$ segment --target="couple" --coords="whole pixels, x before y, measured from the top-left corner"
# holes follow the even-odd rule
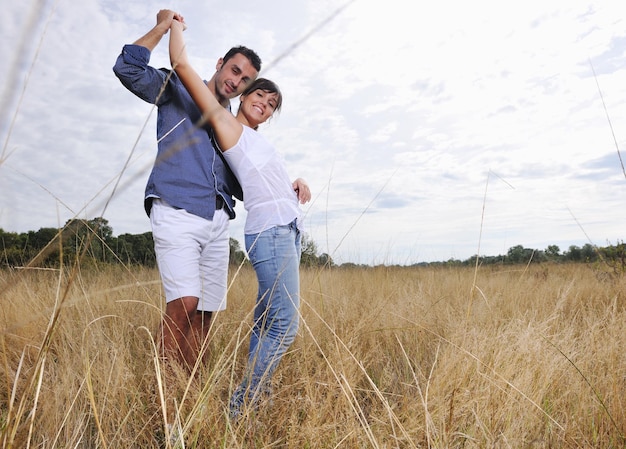
[[[259,282],[246,371],[242,381],[231,397],[231,416],[238,417],[245,403],[254,403],[261,393],[267,391],[269,380],[279,361],[295,338],[298,326],[300,245],[300,204],[309,201],[311,196],[307,185],[301,178],[291,183],[278,152],[255,130],[281,108],[282,96],[274,82],[258,77],[262,62],[255,52],[245,47],[234,47],[217,61],[215,74],[205,83],[189,65],[182,34],[185,27],[183,17],[171,10],[160,10],[154,28],[131,45],[125,45],[113,69],[123,85],[140,98],[158,107],[157,135],[158,154],[146,187],[145,208],[150,218],[158,265],[166,297],[166,307],[161,327],[161,350],[164,357],[177,360],[192,371],[206,354],[204,346],[210,327],[212,312],[225,309],[229,250],[228,220],[235,218],[233,196],[243,201],[248,214],[245,226],[245,246]],[[170,32],[170,57],[174,71],[148,66],[151,52],[167,32]],[[240,95],[240,105],[235,117],[230,110],[230,99]]]

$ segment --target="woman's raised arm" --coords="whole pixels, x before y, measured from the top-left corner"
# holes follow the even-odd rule
[[[237,142],[243,130],[242,126],[232,114],[219,103],[202,79],[189,63],[183,36],[184,22],[177,20],[173,20],[171,25],[169,46],[170,60],[172,67],[203,114],[203,118],[214,130],[218,142],[223,151],[233,147]]]

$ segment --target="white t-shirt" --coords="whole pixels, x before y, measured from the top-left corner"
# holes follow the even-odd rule
[[[247,126],[243,126],[243,132],[237,144],[223,153],[230,167],[242,186],[245,208],[248,213],[244,229],[245,234],[257,234],[274,226],[287,225],[297,218],[301,221],[301,213],[296,193],[293,189],[291,181],[287,173],[283,159],[273,146],[260,134]]]

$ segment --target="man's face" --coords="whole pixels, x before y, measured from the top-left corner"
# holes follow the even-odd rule
[[[215,83],[216,97],[220,100],[233,98],[237,96],[257,77],[258,73],[251,63],[248,58],[237,52],[234,56],[224,63],[221,57],[216,66],[217,71],[214,76]]]

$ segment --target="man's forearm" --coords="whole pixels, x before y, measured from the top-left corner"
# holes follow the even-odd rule
[[[157,24],[147,33],[136,41],[133,44],[143,46],[152,52],[162,38],[169,30],[172,20],[178,16],[174,11],[163,9],[158,12],[157,17]]]
[[[165,27],[163,23],[156,24],[156,26],[143,36],[135,41],[133,44],[145,47],[152,52],[159,43],[164,35],[169,31],[169,27]]]

